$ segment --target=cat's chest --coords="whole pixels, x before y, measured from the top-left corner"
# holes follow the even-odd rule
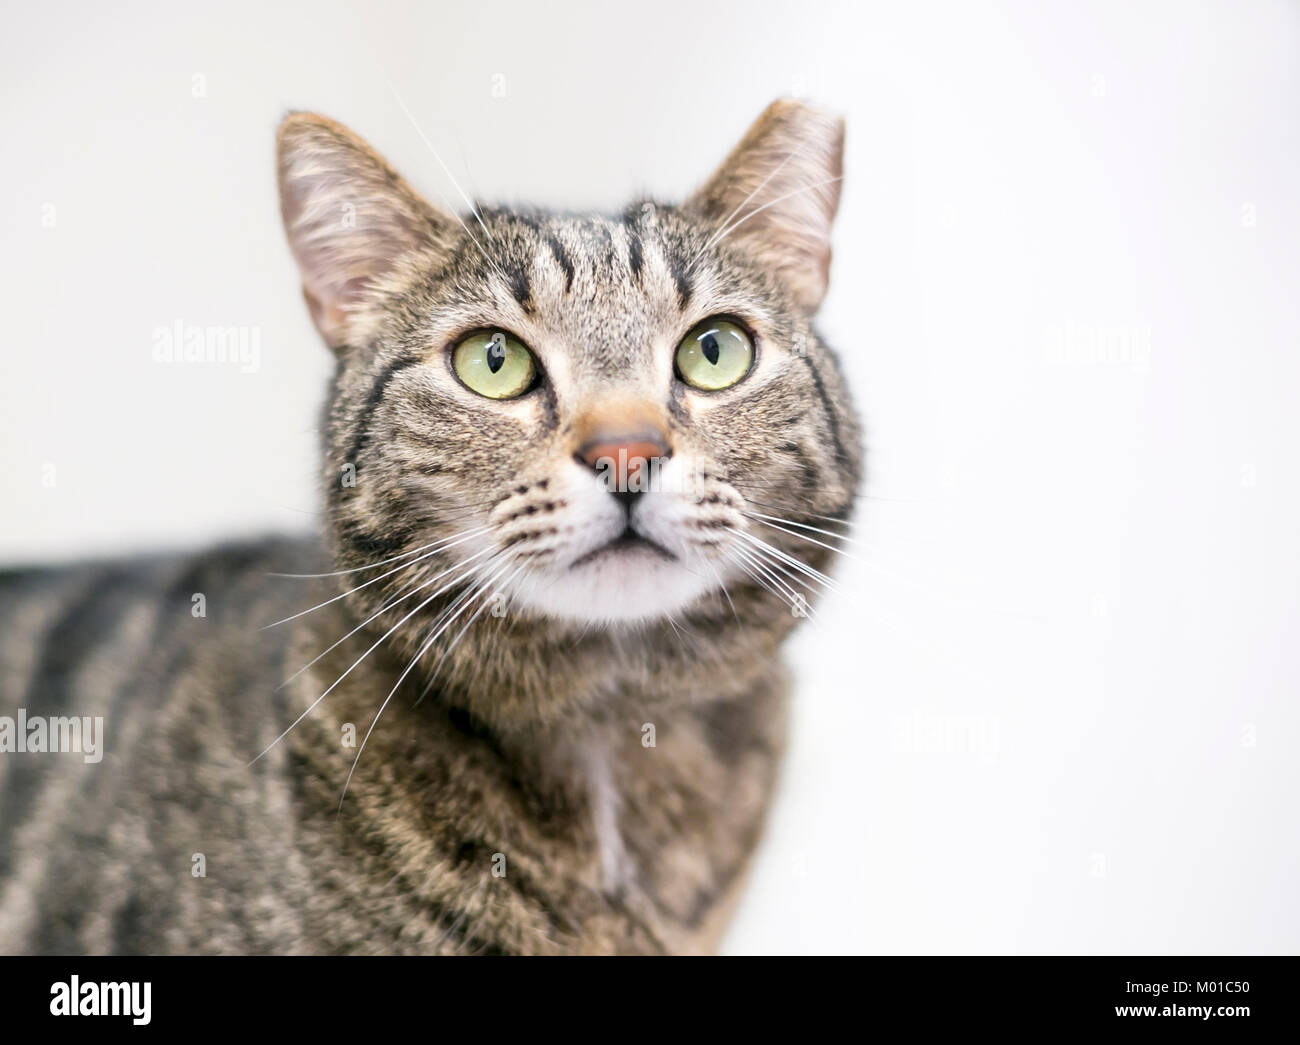
[[[608,738],[587,748],[584,759],[595,878],[603,895],[645,917],[672,950],[709,950],[715,945],[723,909],[730,906],[760,833],[772,789],[783,732],[782,709],[758,695],[758,707],[733,705],[646,714],[631,736]]]
[[[782,694],[768,687],[727,703],[650,710],[631,706],[570,734],[561,731],[527,758],[454,716],[414,715],[392,706],[373,731],[365,751],[338,741],[365,720],[362,702],[349,697],[366,683],[362,669],[336,695],[297,727],[310,729],[297,749],[309,757],[313,824],[326,834],[314,847],[327,875],[349,878],[349,907],[378,913],[378,922],[357,922],[353,933],[374,939],[395,938],[414,951],[601,952],[706,950],[713,945],[720,911],[735,891],[758,837],[772,786],[784,725]],[[351,911],[330,926],[353,924]],[[320,687],[306,685],[303,700]]]

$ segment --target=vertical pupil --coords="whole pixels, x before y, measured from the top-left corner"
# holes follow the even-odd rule
[[[505,362],[505,347],[503,342],[495,339],[488,344],[486,355],[488,365],[491,372],[495,374]]]
[[[701,349],[703,354],[710,364],[716,366],[719,358],[720,350],[718,340],[713,332],[707,332],[700,340]]]

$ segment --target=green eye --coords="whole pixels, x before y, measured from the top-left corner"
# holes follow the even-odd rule
[[[531,351],[512,336],[500,331],[486,331],[469,335],[455,347],[452,357],[453,368],[462,382],[473,391],[488,398],[499,399],[515,398],[527,392],[533,385],[536,375],[536,365]]]
[[[685,383],[695,388],[707,391],[715,391],[734,385],[746,375],[752,366],[754,355],[753,344],[748,334],[737,324],[727,320],[715,318],[699,323],[681,342],[676,352],[675,363],[678,374]]]

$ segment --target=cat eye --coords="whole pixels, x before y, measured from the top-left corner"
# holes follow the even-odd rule
[[[469,389],[483,396],[494,399],[508,399],[518,397],[531,389],[537,377],[537,366],[532,352],[517,339],[501,331],[482,331],[468,335],[457,344],[452,353],[452,365],[457,376]]]
[[[735,385],[750,371],[754,358],[754,347],[749,334],[735,322],[720,318],[711,318],[695,326],[679,344],[675,358],[676,371],[682,381],[694,388],[706,391],[716,391]]]

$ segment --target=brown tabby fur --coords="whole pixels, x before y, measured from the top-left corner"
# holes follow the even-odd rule
[[[721,576],[740,529],[821,571],[831,554],[813,542],[760,523],[757,512],[824,529],[849,516],[860,473],[858,425],[834,359],[810,325],[826,285],[841,152],[841,125],[799,102],[771,106],[703,190],[680,208],[639,202],[613,218],[494,210],[460,220],[429,206],[349,131],[319,116],[291,114],[279,130],[279,168],[285,219],[314,321],[339,357],[325,421],[323,479],[329,512],[323,543],[274,541],[186,558],[12,573],[0,580],[0,714],[104,714],[107,756],[96,766],[71,755],[0,754],[0,950],[7,952],[680,953],[714,949],[762,827],[783,745],[788,685],[778,646],[800,617],[782,587],[740,570],[674,615],[594,624],[508,604],[504,615],[483,612],[491,588],[452,587],[379,642],[433,587],[379,614],[402,587],[455,568],[478,542],[307,583],[266,575],[364,568],[476,526],[495,527],[481,546],[543,571],[571,520],[558,480],[593,410],[641,404],[705,470],[683,529]],[[508,403],[475,397],[450,374],[446,349],[467,329],[506,327],[537,353],[547,372],[537,391]],[[722,313],[741,316],[758,336],[754,375],[721,393],[694,393],[672,377],[672,348],[698,320]],[[463,612],[388,700],[359,758],[342,740],[351,724],[358,744],[440,614]],[[337,595],[341,597],[284,625],[256,629]],[[281,689],[274,688],[347,633],[354,632]],[[725,222],[772,203],[719,238]],[[207,617],[190,613],[196,592],[207,597]],[[793,592],[800,574],[778,573]]]

